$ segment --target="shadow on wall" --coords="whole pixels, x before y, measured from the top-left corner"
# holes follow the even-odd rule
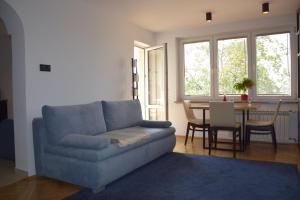
[[[12,68],[12,75],[13,85],[12,89],[13,103],[12,102],[14,120],[15,144],[15,148],[16,168],[25,171],[29,171],[30,166],[29,165],[29,159],[34,160],[33,153],[30,155],[27,149],[30,139],[28,131],[27,120],[26,99],[26,95],[25,91],[26,87],[25,74],[25,46],[24,31],[22,22],[20,18],[16,12],[9,4],[2,0],[0,0],[0,17],[3,21],[6,31],[11,37]]]

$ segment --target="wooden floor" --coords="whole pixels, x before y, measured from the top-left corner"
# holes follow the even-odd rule
[[[80,187],[47,178],[39,177],[33,176],[35,177],[29,177],[18,182],[10,185],[6,186],[0,188],[0,199],[7,200],[55,200],[62,199],[78,191],[80,191]],[[236,154],[238,159],[257,160],[288,163],[297,164],[300,172],[300,151],[298,145],[279,145],[277,153],[274,152],[271,144],[261,143],[251,143],[250,148],[245,152]],[[184,146],[184,137],[177,137],[177,143],[175,148],[175,152],[190,153],[203,155],[207,155],[208,151],[202,149],[202,141],[199,139],[195,139],[193,145],[190,140],[187,145],[188,146]],[[218,151],[212,151],[212,156],[228,157],[232,157],[232,152]]]
[[[19,170],[15,168],[15,163],[12,161],[0,159],[0,188],[3,186],[14,183],[27,177],[27,173],[23,171]]]

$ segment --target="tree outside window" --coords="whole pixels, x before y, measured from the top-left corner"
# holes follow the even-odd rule
[[[256,38],[256,67],[257,95],[291,95],[291,76],[290,45],[290,33],[283,33],[281,34],[277,34],[258,36]]]
[[[241,81],[246,77],[248,77],[248,69],[247,46],[247,38],[235,38],[233,39],[218,40],[218,77],[219,95],[235,95],[240,93],[233,88],[234,84]]]

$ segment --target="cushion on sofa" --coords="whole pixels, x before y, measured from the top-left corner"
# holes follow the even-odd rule
[[[127,101],[102,101],[103,111],[105,119],[106,125],[108,131],[125,128],[135,126],[141,121],[143,120],[142,115],[141,108],[139,100],[129,100]]]
[[[110,143],[111,140],[108,138],[102,136],[102,134],[95,136],[86,135],[74,134],[69,134],[61,139],[59,143],[61,145],[65,147],[71,147],[85,149],[91,149],[100,150],[107,147]]]
[[[153,128],[168,128],[173,124],[169,121],[156,121],[148,120],[145,120],[141,121],[138,125],[142,127]]]
[[[47,137],[48,141],[52,144],[58,144],[60,140],[65,136],[69,134],[74,134],[95,135],[101,133],[106,132],[106,124],[105,124],[101,102],[94,102],[94,103],[78,105],[66,106],[43,106],[42,111],[43,119],[45,120],[45,124],[47,132]]]
[[[122,129],[112,131],[100,134],[108,138],[113,133],[121,133],[125,134],[134,132],[138,132],[149,135],[149,137],[146,137],[133,144],[121,147],[120,145],[116,144],[112,144],[108,145],[108,147],[101,150],[84,149],[72,148],[66,148],[60,145],[61,146],[46,145],[45,152],[47,153],[79,159],[94,162],[100,161],[109,158],[126,152],[152,142],[158,140],[169,137],[174,137],[175,130],[174,127],[164,128],[161,129],[157,128],[147,128],[136,126],[138,127],[133,127]]]

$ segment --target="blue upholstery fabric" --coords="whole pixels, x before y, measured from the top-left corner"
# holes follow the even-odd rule
[[[135,126],[141,121],[143,120],[142,115],[141,108],[139,100],[130,100],[128,101],[102,101],[103,111],[105,119],[106,125],[108,131],[130,127]]]
[[[47,139],[46,137],[47,133],[45,125],[45,121],[41,118],[35,118],[33,121],[32,127],[33,129],[33,137],[35,164],[36,173],[39,175],[44,175],[43,170],[44,172],[44,167],[43,167],[45,163],[44,164],[45,153],[44,149],[47,143],[46,141]]]
[[[72,158],[54,154],[46,153],[43,159],[44,164],[44,175],[53,178],[67,182],[96,190],[106,185],[141,166],[167,153],[172,151],[176,142],[175,134],[168,136],[141,146],[110,157],[104,160],[96,162],[91,162]]]
[[[93,136],[87,135],[73,134],[69,134],[62,138],[59,144],[65,147],[71,147],[85,149],[94,149],[99,150],[108,147],[108,146],[110,143],[110,139],[107,138],[102,136],[102,135]]]
[[[9,120],[11,119],[7,120],[4,120],[0,122],[0,158],[3,159],[15,161],[15,153],[14,134],[14,125],[13,120]]]
[[[106,132],[106,127],[103,114],[101,102],[95,102],[90,104],[67,106],[43,106],[42,110],[43,118],[44,118],[47,131],[47,135],[49,142],[53,144],[57,144],[65,135],[70,134],[74,134],[95,135],[101,133]]]
[[[132,127],[124,129],[116,130],[102,134],[109,136],[110,133],[115,132],[122,132],[124,135],[127,132],[134,132],[138,131],[147,133],[151,136],[131,145],[124,147],[119,147],[118,144],[111,144],[107,147],[101,150],[101,151],[89,149],[72,148],[68,148],[61,146],[46,145],[45,152],[57,155],[61,155],[67,157],[88,161],[92,162],[101,161],[106,159],[123,153],[129,150],[132,150],[149,143],[169,136],[174,135],[175,130],[173,127],[161,129],[155,128]]]
[[[103,116],[102,108],[102,104],[99,102],[83,105],[54,107],[44,106],[42,110],[43,118],[33,119],[33,135],[36,170],[38,176],[45,176],[89,188],[96,191],[126,174],[166,153],[171,152],[174,148],[176,141],[174,127],[164,128],[150,128],[137,126],[142,120],[141,110],[139,101],[124,101],[122,102],[103,102],[103,112],[105,107],[106,112]],[[117,144],[105,143],[111,139],[114,132],[122,136],[127,135],[131,142],[124,146]],[[105,138],[109,140],[95,141],[89,138]],[[107,124],[111,131],[107,132],[106,125]]]
[[[139,126],[143,127],[154,128],[168,128],[173,124],[169,121],[156,121],[148,120],[144,120],[140,122],[139,125]]]

